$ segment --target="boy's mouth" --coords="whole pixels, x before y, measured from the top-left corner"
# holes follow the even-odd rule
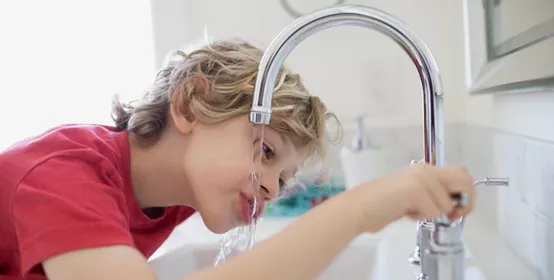
[[[240,206],[240,213],[244,222],[249,223],[253,221],[257,221],[262,215],[264,210],[264,202],[261,198],[253,196],[242,191],[239,196]]]

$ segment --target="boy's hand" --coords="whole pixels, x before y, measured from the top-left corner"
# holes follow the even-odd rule
[[[440,167],[424,164],[415,164],[410,167],[361,185],[350,191],[350,199],[355,202],[355,207],[359,210],[362,230],[372,232],[379,231],[388,224],[404,216],[419,220],[432,218],[442,215],[448,215],[450,219],[455,219],[468,214],[472,210],[475,197],[475,189],[473,185],[473,179],[465,167]],[[469,200],[468,206],[456,207],[451,195],[458,193],[467,193]]]

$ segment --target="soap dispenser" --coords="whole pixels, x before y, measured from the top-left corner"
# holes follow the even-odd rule
[[[352,188],[360,184],[371,180],[386,173],[386,155],[383,148],[372,144],[367,138],[364,127],[363,117],[357,117],[356,122],[355,133],[350,146],[345,146],[341,148],[340,155],[341,165],[344,177],[346,189]]]

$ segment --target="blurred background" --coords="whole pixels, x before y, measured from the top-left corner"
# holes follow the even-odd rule
[[[54,124],[72,122],[110,123],[109,113],[111,96],[117,92],[127,99],[137,97],[149,85],[155,72],[169,51],[208,36],[215,39],[240,37],[264,49],[276,34],[296,18],[285,10],[280,1],[232,0],[162,0],[36,1],[3,1],[0,5],[1,34],[0,59],[0,80],[2,98],[0,116],[4,131],[11,130],[0,138],[2,148],[23,136],[40,131]],[[347,127],[356,116],[366,116],[366,124],[371,127],[421,126],[421,88],[415,68],[400,48],[389,39],[375,32],[356,27],[345,26],[323,31],[308,38],[293,51],[285,64],[302,75],[309,89],[324,100]],[[436,58],[444,81],[446,123],[461,123],[492,127],[544,139],[554,139],[554,131],[540,126],[542,118],[554,119],[554,94],[495,96],[468,96],[465,71],[463,6],[461,2],[433,0],[417,1],[349,0],[348,4],[365,4],[384,10],[408,23],[424,40]],[[334,4],[334,0],[290,0],[290,6],[301,14]],[[522,102],[530,106],[520,106]]]
[[[232,0],[162,0],[37,1],[22,0],[0,2],[1,43],[0,48],[1,121],[5,131],[0,140],[1,148],[24,136],[37,132],[57,123],[76,122],[110,123],[109,113],[111,96],[117,92],[127,99],[139,96],[169,51],[203,38],[205,33],[214,40],[238,36],[264,49],[276,34],[295,18],[284,9],[280,1]],[[371,127],[397,127],[421,125],[421,88],[415,68],[400,48],[389,39],[375,32],[356,27],[345,26],[323,31],[308,38],[291,53],[285,64],[302,75],[309,89],[322,98],[346,126],[357,116],[366,116],[366,124]],[[539,138],[554,139],[554,131],[542,128],[539,119],[553,119],[554,94],[542,94],[519,96],[470,96],[467,91],[465,72],[463,7],[460,1],[425,0],[421,1],[348,0],[348,4],[365,4],[384,10],[408,23],[424,40],[436,58],[444,82],[446,122],[472,124],[498,128]],[[335,0],[290,0],[290,6],[302,14],[333,4]],[[519,106],[522,102],[530,106]]]

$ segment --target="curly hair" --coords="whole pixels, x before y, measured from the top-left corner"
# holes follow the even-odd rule
[[[235,39],[205,43],[194,48],[189,53],[179,49],[171,53],[158,73],[152,86],[141,99],[125,104],[114,98],[112,117],[118,130],[126,129],[140,140],[156,140],[162,133],[168,120],[170,100],[173,94],[179,94],[179,105],[186,114],[193,116],[195,120],[207,123],[216,123],[250,112],[257,73],[263,51],[244,41]],[[269,126],[288,137],[297,145],[308,148],[311,154],[323,155],[325,150],[326,118],[337,118],[333,113],[329,112],[323,102],[316,96],[310,94],[302,83],[299,75],[292,73],[282,66],[275,84],[272,102],[272,116]]]

